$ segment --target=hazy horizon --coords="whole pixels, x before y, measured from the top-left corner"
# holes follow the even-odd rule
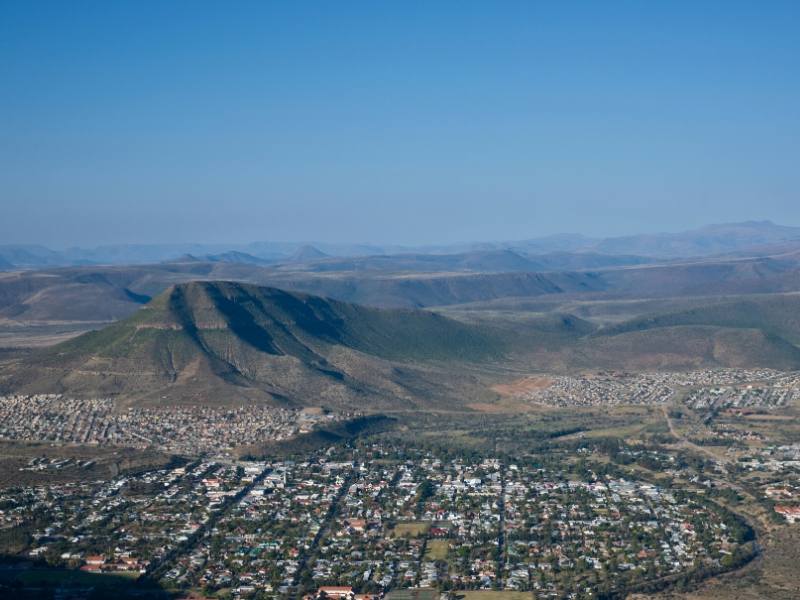
[[[0,241],[0,246],[42,246],[52,250],[61,252],[74,249],[89,250],[106,247],[124,246],[137,247],[167,247],[171,246],[180,247],[196,246],[200,248],[215,248],[220,251],[227,249],[244,249],[248,246],[262,244],[284,245],[290,247],[309,245],[325,247],[381,247],[396,250],[406,249],[410,251],[429,249],[439,249],[458,248],[459,246],[504,244],[564,237],[584,238],[588,241],[599,241],[605,239],[645,236],[674,235],[716,226],[738,225],[748,223],[769,223],[781,227],[796,227],[800,230],[800,224],[777,222],[766,219],[751,219],[746,221],[710,223],[701,224],[691,229],[648,231],[633,231],[616,235],[590,235],[579,232],[560,231],[524,238],[465,239],[448,242],[431,241],[418,243],[388,242],[355,239],[351,240],[331,241],[308,239],[267,239],[206,241],[201,239],[189,239],[185,241],[167,240],[145,242],[135,241],[122,241],[100,244],[89,243],[64,245],[49,244],[35,241],[17,242]]]
[[[210,3],[155,5],[124,3],[89,5],[7,2],[0,6],[0,79],[5,90],[0,98],[0,199],[0,243],[36,243],[58,248],[126,243],[244,243],[261,240],[416,245],[527,239],[570,231],[596,237],[686,230],[710,223],[769,219],[782,224],[799,223],[800,153],[800,4],[783,2],[762,5],[696,3],[666,6],[577,4],[570,7],[512,3],[482,6],[459,3],[376,5],[366,3],[308,6],[243,3],[233,9]]]

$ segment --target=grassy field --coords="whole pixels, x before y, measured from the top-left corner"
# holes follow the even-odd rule
[[[426,534],[431,525],[430,522],[413,521],[415,522],[410,522],[398,523],[392,531],[392,536],[400,538],[409,538],[418,537]]]
[[[613,438],[626,439],[634,437],[640,434],[647,424],[636,424],[628,426],[593,429],[579,434],[572,434],[569,436],[564,436],[564,439],[575,439],[579,437],[583,437],[592,439],[597,438]]]
[[[512,591],[501,591],[477,590],[475,591],[462,591],[457,593],[459,598],[463,597],[466,600],[532,600],[533,596],[531,592]]]
[[[399,589],[390,591],[386,596],[386,600],[438,600],[439,594],[437,590],[432,588],[413,588],[411,589]]]
[[[426,559],[431,560],[446,560],[450,545],[447,540],[429,540],[427,544],[426,553]]]

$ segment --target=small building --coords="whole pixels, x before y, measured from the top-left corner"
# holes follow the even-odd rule
[[[788,522],[792,523],[796,523],[800,518],[800,506],[793,506],[779,505],[775,507],[775,512],[783,516]]]

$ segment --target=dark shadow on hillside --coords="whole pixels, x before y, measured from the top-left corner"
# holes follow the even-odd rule
[[[393,429],[399,422],[396,418],[383,415],[371,415],[331,424],[288,440],[264,445],[243,447],[239,449],[239,454],[242,459],[261,459],[267,457],[271,458],[304,455],[321,448],[359,437],[383,432]]]

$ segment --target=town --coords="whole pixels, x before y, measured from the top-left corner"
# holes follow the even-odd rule
[[[75,399],[54,395],[0,397],[0,440],[39,441],[139,448],[153,448],[172,453],[190,455],[225,453],[233,447],[284,440],[312,430],[315,425],[353,416],[353,413],[326,413],[319,411],[279,408],[261,405],[251,405],[232,408],[214,408],[206,406],[163,408],[130,407],[118,410],[111,399]]]
[[[181,466],[106,481],[9,489],[0,493],[0,523],[31,532],[25,555],[50,565],[96,573],[128,573],[160,583],[163,588],[218,597],[288,597],[334,586],[373,596],[404,589],[531,591],[536,598],[592,598],[600,590],[634,589],[643,582],[664,580],[703,569],[713,573],[735,564],[749,538],[749,529],[731,513],[698,495],[582,465],[558,470],[534,457],[450,456],[431,450],[419,450],[394,438],[327,447],[302,460],[239,461],[226,463],[200,460]]]
[[[31,444],[19,469],[30,481],[0,489],[0,550],[11,563],[39,573],[80,574],[91,579],[67,584],[77,598],[88,597],[100,582],[122,580],[136,585],[133,595],[162,594],[177,598],[343,598],[407,600],[409,593],[431,598],[493,592],[551,599],[617,598],[633,592],[691,585],[746,565],[760,554],[755,535],[800,523],[800,453],[794,422],[798,375],[767,370],[726,370],[673,374],[599,373],[577,377],[552,376],[548,386],[526,396],[531,410],[518,414],[406,415],[389,428],[336,437],[316,434],[358,414],[248,406],[224,408],[189,406],[169,409],[117,406],[111,399],[71,399],[59,395],[0,398],[0,435],[6,444]],[[151,448],[165,453],[161,464],[107,472],[93,468],[100,456],[59,451],[89,445],[99,453]],[[262,453],[235,452],[242,445],[275,443]]]
[[[685,401],[692,407],[710,406],[725,407],[764,406],[783,406],[800,397],[800,374],[780,372],[768,369],[714,369],[684,372],[645,372],[639,373],[607,372],[578,376],[556,376],[549,378],[548,385],[521,392],[520,397],[532,403],[555,406],[588,406],[630,404],[652,405],[665,403],[679,395],[689,394]]]

